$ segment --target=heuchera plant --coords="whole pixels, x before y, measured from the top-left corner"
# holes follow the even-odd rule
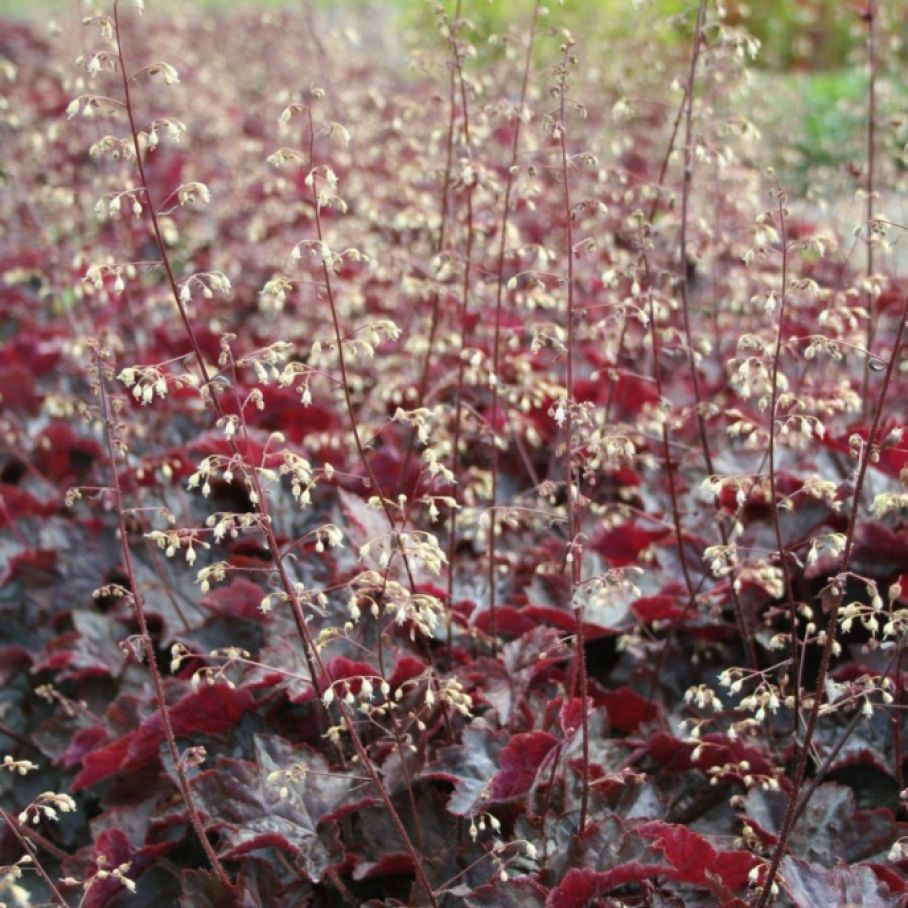
[[[428,10],[408,68],[382,54],[373,23],[311,9],[165,13],[114,0],[48,31],[8,21],[0,33],[0,131],[3,137],[0,249],[0,572],[1,904],[13,906],[240,908],[323,906],[788,906],[908,904],[903,650],[908,634],[907,284],[899,269],[901,226],[881,209],[905,187],[908,164],[898,39],[907,23],[900,5],[863,0],[844,10],[865,38],[865,129],[845,170],[814,172],[808,187],[790,188],[793,137],[757,128],[785,100],[753,66],[760,47],[723,3],[701,0],[671,20],[644,2],[620,47],[603,47],[592,27],[575,41],[564,10],[515,4],[510,32],[480,43],[468,0]],[[845,223],[831,203],[857,195]]]

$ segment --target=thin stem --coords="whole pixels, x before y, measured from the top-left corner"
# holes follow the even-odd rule
[[[19,830],[32,844],[46,851],[59,862],[65,861],[69,856],[66,852],[44,836],[35,830],[25,825],[20,825]],[[12,817],[14,821],[17,819]]]
[[[696,71],[701,43],[706,0],[700,0],[697,12],[685,96],[684,117],[683,167],[680,222],[678,249],[678,275],[682,304],[682,314],[685,338],[695,399],[696,416],[699,435],[707,470],[711,476],[714,472],[712,458],[707,437],[702,402],[702,394],[693,341],[690,319],[688,272],[688,232],[693,160],[691,151],[693,127],[693,101]]]
[[[330,269],[323,258],[322,264],[326,293],[333,325],[344,399],[351,430],[359,457],[367,474],[371,487],[378,496],[382,509],[397,543],[406,566],[407,560],[399,539],[396,522],[381,491],[362,444],[357,420],[350,393],[342,336]],[[351,712],[342,701],[338,701],[338,706],[358,755],[375,786],[413,862],[417,878],[433,908],[438,907],[423,866],[423,858],[416,850],[396,809],[356,729]],[[312,180],[312,197],[317,236],[320,244],[324,243],[316,180]],[[311,106],[307,106],[310,142],[310,164],[313,160],[315,135]],[[322,669],[320,656],[316,648],[313,653],[316,662]],[[412,575],[409,583],[414,586]]]
[[[814,691],[814,698],[799,751],[797,764],[792,781],[792,789],[779,838],[775,849],[758,908],[765,908],[771,895],[771,889],[795,825],[799,811],[798,801],[805,777],[811,744],[815,731],[823,698],[834,643],[839,611],[844,594],[844,588],[833,584],[828,587],[823,599],[823,605],[829,614],[822,653]],[[861,448],[839,577],[848,573],[854,549],[857,517],[867,470],[877,441],[886,399],[895,369],[897,358],[894,352],[889,358],[872,425],[867,440]],[[897,351],[901,348],[908,311],[908,294],[906,294],[898,323],[893,351]]]
[[[803,813],[810,799],[825,777],[836,758],[855,730],[863,717],[861,709],[856,709],[855,714],[849,722],[834,745],[829,751],[816,771],[807,788],[804,792],[795,815],[795,824]],[[885,677],[891,670],[894,663],[900,658],[900,654],[893,654],[881,676]],[[897,717],[900,711],[896,709],[894,712]]]
[[[902,724],[901,705],[903,688],[902,683],[902,669],[904,649],[901,637],[898,644],[894,684],[893,737],[894,763],[895,776],[899,791],[905,790],[905,779],[903,765],[902,740]]]
[[[51,892],[57,904],[63,908],[69,908],[68,903],[38,859],[34,851],[31,843],[20,828],[15,818],[8,813],[4,808],[0,807],[0,817],[5,821],[25,852],[31,859],[31,865]]]
[[[700,0],[697,12],[685,93],[682,191],[678,248],[678,276],[684,333],[694,394],[695,414],[700,443],[708,475],[716,475],[706,428],[703,393],[701,388],[690,318],[690,297],[688,279],[688,232],[693,163],[692,147],[693,137],[693,99],[705,14],[706,0]],[[755,646],[737,590],[732,583],[730,590],[738,629],[745,646],[749,666],[754,669],[758,663]],[[719,521],[718,525],[723,545],[728,545],[729,534],[725,524]]]
[[[492,357],[492,375],[490,425],[492,441],[491,464],[490,521],[487,550],[490,632],[494,654],[497,646],[496,629],[496,549],[498,522],[497,517],[497,503],[500,460],[498,441],[498,412],[499,402],[502,304],[504,283],[504,268],[511,199],[516,171],[523,113],[525,108],[532,54],[538,19],[540,2],[535,0],[524,62],[519,100],[515,120],[510,162],[508,166],[504,195],[501,221],[499,227],[499,244],[497,260],[497,274]]]
[[[459,322],[460,332],[455,396],[451,462],[451,474],[456,478],[458,468],[463,412],[464,379],[466,363],[464,357],[467,344],[467,317],[470,292],[474,230],[473,185],[465,185],[467,211],[466,222],[466,245]],[[463,142],[468,162],[472,159],[469,109],[461,55],[457,45],[456,30],[459,22],[448,24],[449,44],[461,99]],[[449,611],[454,603],[454,585],[457,551],[457,507],[451,507],[449,516],[448,543],[447,600]],[[497,655],[495,613],[490,611],[490,633],[493,655]],[[451,629],[451,621],[449,612],[449,634]],[[456,488],[451,491],[456,494]]]
[[[398,547],[408,574],[411,587],[415,586],[406,555],[400,542],[397,523],[383,494],[365,451],[350,391],[343,341],[344,337],[341,331],[339,318],[329,264],[322,257],[322,266],[325,290],[330,311],[337,350],[338,365],[341,376],[341,386],[345,407],[358,456],[367,476],[369,487],[375,494]],[[324,249],[324,243],[317,180],[313,179],[311,191],[317,238],[320,245]],[[306,106],[309,129],[309,154],[310,166],[314,166],[314,144],[315,130],[311,106]]]
[[[874,268],[874,237],[872,228],[874,203],[876,103],[877,56],[876,51],[876,5],[874,0],[869,0],[864,14],[867,24],[868,109],[866,145],[865,254],[866,278],[868,282],[872,279]],[[870,379],[872,346],[875,334],[875,320],[873,316],[874,296],[869,286],[864,299],[868,314],[866,329],[866,355],[863,379],[862,396],[862,416],[866,420],[869,406],[868,393]]]
[[[179,316],[191,345],[205,391],[219,420],[224,418],[225,414],[213,383],[195,331],[182,300],[149,190],[134,115],[123,51],[118,2],[114,2],[113,9],[117,54],[128,121],[141,184],[141,191],[145,197],[159,254]],[[320,684],[313,665],[312,656],[314,644],[308,629],[300,600],[286,570],[267,507],[267,499],[256,470],[247,466],[235,440],[231,438],[229,443],[238,463],[242,464],[257,498],[256,507],[261,515],[261,527],[284,590],[288,596],[295,625],[303,647],[313,686],[321,697]]]
[[[457,79],[455,70],[452,66],[450,77],[449,96],[449,115],[446,139],[446,158],[441,195],[441,207],[439,233],[434,251],[437,254],[443,252],[446,246],[450,190],[456,117],[456,109]],[[430,368],[435,347],[437,331],[440,319],[440,306],[441,292],[436,288],[432,296],[432,305],[427,345],[417,388],[416,407],[422,407],[427,393]],[[411,431],[398,482],[398,493],[402,491],[415,446],[416,438],[415,426]],[[455,21],[460,18],[461,0],[457,0],[454,15]]]
[[[794,700],[793,714],[794,732],[797,733],[800,713],[800,686],[793,674],[798,661],[797,612],[793,596],[788,558],[781,531],[780,510],[777,497],[776,450],[776,421],[778,401],[778,379],[786,308],[788,275],[788,251],[786,221],[785,194],[780,188],[778,192],[778,207],[782,256],[781,294],[776,343],[773,357],[771,380],[771,399],[769,413],[769,430],[768,463],[770,490],[771,513],[789,616],[791,639],[791,667],[789,675],[792,684]]]
[[[391,712],[389,716],[395,741],[400,759],[400,766],[404,777],[413,824],[416,836],[417,844],[421,850],[425,851],[425,844],[411,776],[406,757],[403,737],[397,715]],[[380,614],[376,620],[376,654],[381,682],[387,682],[387,674],[384,655],[382,619]],[[388,572],[390,564],[383,577],[382,595],[388,580]]]
[[[113,8],[118,61],[127,116],[141,185],[140,189],[145,198],[151,221],[152,227],[170,288],[204,380],[216,409],[221,410],[214,391],[210,384],[210,380],[201,349],[185,308],[182,304],[176,279],[164,242],[155,207],[149,192],[138,131],[136,126],[128,76],[123,53],[119,15],[119,0],[115,0]]]
[[[232,883],[205,832],[205,827],[191,791],[183,762],[178,749],[164,690],[163,681],[157,665],[157,655],[151,641],[146,618],[144,602],[135,573],[125,516],[123,497],[116,460],[114,444],[114,434],[115,428],[106,385],[107,378],[102,358],[103,354],[99,349],[96,355],[96,368],[106,447],[115,501],[121,552],[129,589],[151,678],[155,700],[161,719],[168,752],[178,778],[178,785],[193,828],[211,866],[221,883],[228,889],[232,889]]]
[[[143,190],[148,201],[153,230],[174,300],[193,349],[199,371],[218,418],[224,418],[224,412],[210,379],[207,367],[192,324],[182,303],[175,278],[149,194],[133,112],[123,58],[118,8],[115,2],[114,19],[119,63],[131,132]],[[325,675],[325,669],[305,621],[300,600],[288,575],[267,509],[265,494],[256,470],[250,469],[250,479],[257,497],[256,505],[262,515],[261,526],[283,587],[289,598],[297,630],[302,640],[313,686],[324,704],[318,675]],[[412,859],[418,881],[425,891],[433,908],[437,906],[420,857],[413,846],[405,827],[384,786],[357,731],[352,715],[344,702],[338,702],[338,707],[359,756],[388,811]],[[347,385],[341,335],[329,272],[325,265],[326,288],[333,318],[343,381],[343,388],[358,450],[373,487],[377,490],[387,518],[393,529],[395,525],[362,448]],[[244,461],[235,441],[231,439],[231,447],[240,464]],[[321,224],[316,196],[315,214],[318,233],[321,241]],[[311,133],[311,109],[309,115]]]
[[[675,468],[670,449],[670,435],[667,414],[661,425],[663,455],[669,487],[672,513],[672,521],[680,565],[688,593],[688,604],[673,626],[673,631],[695,606],[698,590],[694,585],[690,572],[684,547],[682,518],[676,484]],[[660,368],[660,354],[661,350],[658,333],[651,274],[646,253],[642,256],[649,306],[650,333],[653,353],[653,373],[659,400],[665,400]],[[647,701],[651,701],[666,649],[667,644],[662,647],[655,671],[651,674],[651,681]]]
[[[588,684],[585,654],[585,636],[582,605],[574,606],[575,594],[582,578],[583,545],[581,539],[581,505],[574,492],[573,433],[575,334],[574,317],[574,262],[573,221],[565,130],[565,112],[567,72],[571,57],[569,52],[574,40],[569,38],[565,41],[559,77],[559,119],[557,125],[561,162],[561,174],[567,250],[567,333],[565,363],[566,380],[565,459],[566,504],[568,523],[568,559],[571,576],[570,600],[575,616],[575,655],[572,669],[573,691],[579,691],[581,702],[582,781],[578,836],[583,834],[587,820],[589,800],[589,727],[587,711]],[[581,479],[578,474],[577,482],[578,494]]]
[[[672,153],[674,149],[681,121],[686,107],[687,95],[685,86],[685,91],[675,115],[670,136],[660,167],[659,175],[655,184],[649,184],[655,187],[655,191],[647,217],[648,223],[652,225],[657,214],[662,197],[661,189],[664,183]],[[625,314],[622,319],[621,329],[616,347],[615,362],[616,370],[619,365],[629,323]],[[605,408],[605,424],[610,421],[616,386],[616,382],[611,381]]]

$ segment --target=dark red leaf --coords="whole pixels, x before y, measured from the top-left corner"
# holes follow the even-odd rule
[[[684,611],[684,607],[674,596],[664,595],[639,598],[631,605],[631,609],[637,618],[643,622],[651,622],[665,620],[672,620],[681,616]]]
[[[505,883],[499,881],[478,887],[471,893],[465,896],[462,905],[466,908],[545,908],[547,890],[530,876],[522,876],[509,880]]]
[[[31,517],[44,517],[53,514],[57,509],[57,503],[50,501],[42,501],[15,485],[0,482],[0,530],[16,521]],[[0,575],[0,584],[5,583],[11,575],[9,565]]]
[[[241,908],[241,903],[238,899],[234,889],[224,885],[215,873],[205,870],[189,870],[181,873],[182,894],[180,900],[180,908]]]
[[[94,461],[101,457],[101,449],[96,440],[75,433],[70,425],[64,422],[56,421],[43,430],[35,442],[35,463],[39,470],[49,479],[62,485],[72,483],[87,475]]]
[[[666,528],[648,530],[632,521],[615,528],[601,531],[594,537],[591,548],[605,558],[612,567],[619,567],[636,563],[642,553],[655,543],[665,538],[671,532]]]
[[[244,578],[235,578],[229,585],[222,587],[216,587],[208,592],[199,602],[202,606],[224,617],[234,617],[259,623],[268,620],[259,609],[264,593],[262,587]]]
[[[556,738],[545,732],[538,731],[514,735],[500,753],[499,758],[501,767],[492,780],[491,795],[492,800],[506,800],[520,796],[530,789],[535,779],[538,770],[548,754],[557,744]]]
[[[521,610],[510,606],[496,607],[496,631],[504,637],[513,638],[518,637],[536,627],[536,622],[526,609]],[[491,624],[491,613],[487,610],[483,610],[477,615],[474,624],[477,629],[484,632],[490,632]]]
[[[615,731],[625,734],[630,734],[637,731],[642,722],[654,720],[658,715],[658,709],[655,704],[649,702],[634,690],[628,687],[620,687],[615,690],[594,693],[593,698],[596,705],[604,706],[606,710],[609,724]]]
[[[11,645],[0,647],[0,686],[6,686],[15,675],[27,668],[33,662],[33,656],[27,649],[21,646]]]
[[[186,695],[169,710],[175,736],[216,734],[231,728],[243,714],[255,705],[251,692],[244,689],[232,689],[224,684],[204,686]],[[137,728],[123,735],[115,741],[85,755],[82,768],[72,785],[72,790],[77,791],[95,784],[116,774],[141,768],[156,758],[164,734],[160,714],[155,712]]]
[[[588,701],[585,707],[583,698],[573,697],[562,701],[559,711],[558,719],[562,734],[565,739],[572,737],[575,732],[581,728],[584,713],[588,708]]]
[[[120,645],[123,635],[122,625],[108,616],[82,609],[72,612],[72,620],[76,630],[57,637],[49,643],[35,667],[35,671],[55,671],[59,679],[81,679],[104,676],[115,676],[121,671],[126,657]]]
[[[707,870],[711,868],[716,858],[716,850],[701,836],[683,826],[655,821],[641,825],[637,830],[644,838],[654,839],[657,845],[665,854],[671,865],[676,878],[688,883],[700,883],[704,881]]]
[[[646,880],[665,872],[665,866],[630,862],[608,871],[600,872],[588,869],[570,868],[559,885],[550,891],[546,901],[546,908],[588,908],[594,899],[617,887]]]
[[[395,664],[394,670],[388,680],[390,687],[395,691],[405,682],[421,676],[425,672],[426,668],[425,663],[415,657],[404,655]]]
[[[40,408],[41,397],[36,388],[35,375],[30,369],[20,365],[13,364],[0,367],[0,385],[3,389],[3,404],[5,408],[30,415],[36,415]]]
[[[373,664],[362,661],[355,661],[342,657],[336,657],[327,664],[321,681],[323,688],[333,683],[334,694],[338,697],[344,697],[348,691],[356,695],[360,691],[364,677],[373,682],[377,680],[377,670]]]
[[[195,691],[181,698],[170,710],[170,717],[175,734],[179,736],[216,734],[228,730],[240,719],[243,714],[255,706],[255,702],[250,691],[244,688],[232,688],[225,684],[202,685]]]
[[[69,873],[80,872],[86,878],[94,875],[99,868],[109,871],[127,864],[128,870],[124,873],[130,880],[137,881],[156,858],[170,850],[172,844],[166,843],[136,848],[132,845],[124,833],[118,829],[105,829],[96,837],[92,850],[92,857],[86,868],[78,870],[74,867],[80,859],[73,859],[66,865]],[[104,908],[118,895],[127,889],[115,876],[109,876],[105,879],[95,879],[89,887],[81,904],[84,908]]]
[[[673,878],[682,882],[697,885],[710,885],[710,878],[716,878],[731,890],[747,885],[749,871],[758,861],[755,855],[746,851],[718,851],[702,836],[684,826],[657,821],[653,821],[638,826],[636,831],[645,838],[654,840],[657,847],[661,849],[671,865]]]

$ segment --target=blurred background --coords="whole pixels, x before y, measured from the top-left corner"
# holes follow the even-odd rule
[[[725,22],[758,40],[759,52],[752,57],[746,48],[749,87],[745,116],[760,130],[760,162],[776,167],[788,187],[797,194],[821,193],[827,197],[852,196],[855,173],[865,158],[868,89],[867,22],[871,2],[877,13],[877,97],[879,154],[893,156],[895,169],[908,173],[908,82],[903,76],[908,59],[908,0],[709,0],[725,9]],[[570,29],[577,39],[577,55],[594,90],[581,92],[585,104],[612,103],[615,86],[633,86],[633,93],[652,102],[676,103],[666,89],[684,71],[697,2],[688,0],[549,0],[549,26]],[[203,16],[210,28],[231,27],[226,21],[243,9],[267,16],[288,15],[308,17],[322,31],[353,29],[363,38],[356,51],[375,64],[406,74],[415,52],[439,47],[435,10],[440,0],[145,0],[147,15]],[[501,53],[502,44],[492,38],[509,31],[520,36],[528,22],[533,0],[461,0],[460,8],[469,25],[466,33],[477,50],[480,70],[483,56]],[[31,20],[38,27],[73,29],[83,15],[110,10],[108,0],[0,0],[0,16]],[[443,0],[448,16],[454,12],[456,0]],[[540,67],[552,61],[540,55]]]
[[[772,69],[836,69],[847,65],[852,52],[863,43],[860,17],[867,0],[757,0],[751,3],[725,0],[728,22],[743,25],[763,44],[759,65]],[[634,32],[643,13],[649,19],[654,11],[667,19],[679,15],[689,15],[697,4],[685,0],[566,0],[550,0],[551,17],[566,17],[579,33],[619,37]],[[303,4],[322,12],[369,11],[373,22],[417,27],[422,18],[431,29],[433,0],[310,0]],[[480,35],[493,33],[513,24],[527,4],[516,0],[477,0],[463,3],[463,14],[471,19]],[[240,7],[263,10],[301,6],[296,0],[146,0],[147,11],[200,9],[215,14]],[[0,0],[0,15],[34,18],[69,12],[104,8],[104,3],[88,3],[83,0]],[[900,12],[904,23],[908,0],[888,0],[879,5]],[[673,29],[669,28],[657,38],[671,44]],[[675,38],[683,36],[683,30],[677,29]],[[453,8],[452,0],[446,6]]]

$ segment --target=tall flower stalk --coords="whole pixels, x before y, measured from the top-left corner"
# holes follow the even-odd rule
[[[500,464],[499,415],[499,395],[501,383],[501,342],[505,261],[512,197],[516,177],[519,172],[518,163],[521,128],[525,114],[530,71],[538,21],[540,4],[535,0],[524,58],[519,98],[515,110],[510,160],[508,164],[503,196],[496,269],[497,274],[492,351],[490,422],[491,446],[491,481],[487,557],[490,632],[494,655],[497,650],[497,559],[496,550],[498,530],[498,495]]]
[[[569,162],[566,137],[566,106],[568,69],[572,61],[573,38],[566,34],[556,82],[559,105],[553,131],[560,159],[560,176],[562,191],[562,204],[566,238],[566,300],[565,323],[566,331],[564,425],[564,467],[568,538],[566,560],[570,578],[570,600],[575,622],[574,658],[571,673],[571,693],[581,700],[581,796],[577,835],[582,835],[586,827],[589,808],[589,740],[588,687],[585,646],[584,609],[578,593],[582,580],[583,540],[582,507],[580,496],[582,474],[574,460],[575,362],[575,312],[573,207],[571,200]]]
[[[121,555],[128,586],[126,591],[138,623],[141,643],[149,673],[170,759],[177,776],[179,790],[197,839],[217,877],[226,888],[231,889],[232,883],[206,834],[203,820],[191,790],[184,761],[178,749],[162,678],[157,663],[157,655],[149,632],[144,601],[136,576],[130,544],[126,516],[127,511],[119,477],[117,451],[125,454],[125,445],[112,408],[107,385],[113,376],[109,366],[105,361],[107,354],[98,348],[95,352],[96,388],[100,403],[105,445],[110,472],[114,506],[117,517]]]

